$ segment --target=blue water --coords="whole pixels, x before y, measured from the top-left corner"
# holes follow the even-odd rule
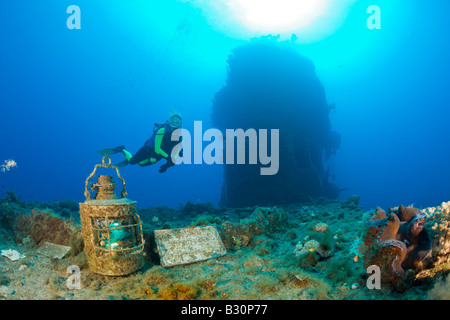
[[[192,131],[194,120],[202,120],[204,128],[212,127],[210,118],[213,96],[226,84],[226,60],[232,49],[250,40],[248,34],[227,33],[213,24],[207,12],[186,1],[116,1],[50,0],[40,1],[6,0],[0,2],[0,95],[1,117],[0,161],[13,158],[19,165],[0,175],[0,194],[11,188],[24,200],[50,201],[72,198],[83,203],[84,181],[101,159],[96,150],[124,144],[129,151],[136,152],[151,133],[154,123],[166,120],[172,107],[184,115],[184,128]],[[349,190],[341,192],[340,199],[357,193],[366,209],[415,203],[416,207],[433,206],[450,199],[450,137],[448,123],[450,117],[448,79],[450,72],[448,15],[450,4],[447,0],[433,0],[426,3],[418,0],[364,1],[354,3],[341,26],[330,35],[308,43],[298,43],[298,50],[314,62],[317,74],[324,87],[328,102],[336,104],[336,112],[329,115],[333,129],[341,134],[342,142],[334,160],[335,185]],[[157,166],[144,167],[128,166],[119,170],[127,182],[128,196],[142,207],[160,205],[175,207],[188,201],[218,204],[223,180],[221,165],[179,165],[160,175]],[[368,30],[366,8],[373,3],[382,9],[382,30]],[[66,25],[68,6],[74,4],[81,8],[81,30],[69,30]],[[112,161],[122,161],[119,156]]]

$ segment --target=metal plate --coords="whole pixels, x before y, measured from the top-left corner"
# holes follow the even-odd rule
[[[70,246],[66,246],[52,243],[46,241],[43,245],[36,250],[36,253],[55,259],[62,259],[70,252],[71,248]]]
[[[219,257],[226,254],[226,250],[215,225],[200,227],[192,227],[179,229],[157,230],[154,231],[157,246],[160,257],[161,265],[165,268],[197,262]]]

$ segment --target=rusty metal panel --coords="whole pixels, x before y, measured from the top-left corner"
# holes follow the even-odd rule
[[[211,226],[195,227],[191,227],[179,229],[154,230],[155,239],[160,257],[161,265],[165,268],[197,262],[219,257],[226,254],[226,249],[215,226]]]

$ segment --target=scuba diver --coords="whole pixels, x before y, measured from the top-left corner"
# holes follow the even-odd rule
[[[180,141],[172,141],[171,138],[173,131],[181,127],[182,123],[182,116],[177,113],[172,113],[169,119],[163,124],[155,124],[152,135],[134,155],[127,151],[123,145],[110,149],[105,149],[97,151],[102,155],[105,156],[118,153],[122,153],[125,157],[125,160],[114,166],[121,167],[131,164],[137,164],[143,167],[151,165],[156,163],[163,158],[168,161],[160,167],[159,172],[162,173],[174,165],[174,163],[171,156],[173,148],[178,145],[178,151],[177,149],[173,155],[183,157]]]

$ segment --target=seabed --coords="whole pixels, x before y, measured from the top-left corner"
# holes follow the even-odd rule
[[[405,300],[450,299],[450,284],[446,277],[450,268],[447,260],[428,264],[427,268],[416,273],[416,278],[406,286],[394,286],[383,280],[380,289],[370,289],[367,284],[370,277],[360,249],[366,227],[363,219],[368,213],[358,205],[359,197],[353,196],[344,201],[319,200],[314,203],[274,207],[228,208],[216,208],[209,203],[197,204],[188,203],[179,209],[164,207],[142,209],[138,212],[142,220],[146,245],[145,265],[142,269],[128,276],[120,277],[107,277],[90,272],[83,248],[83,240],[79,219],[78,203],[69,199],[49,203],[23,202],[10,191],[6,198],[0,200],[0,250],[12,249],[20,253],[20,258],[15,261],[0,255],[0,299],[13,300],[129,300],[305,300]],[[180,228],[215,224],[227,251],[227,255],[195,263],[168,268],[161,267],[153,236],[153,230]],[[39,248],[47,242],[60,244],[72,248],[63,259],[55,259],[39,253]],[[78,266],[80,271],[80,289],[69,289],[73,274],[68,272],[69,266]],[[448,220],[446,232],[448,237]]]

